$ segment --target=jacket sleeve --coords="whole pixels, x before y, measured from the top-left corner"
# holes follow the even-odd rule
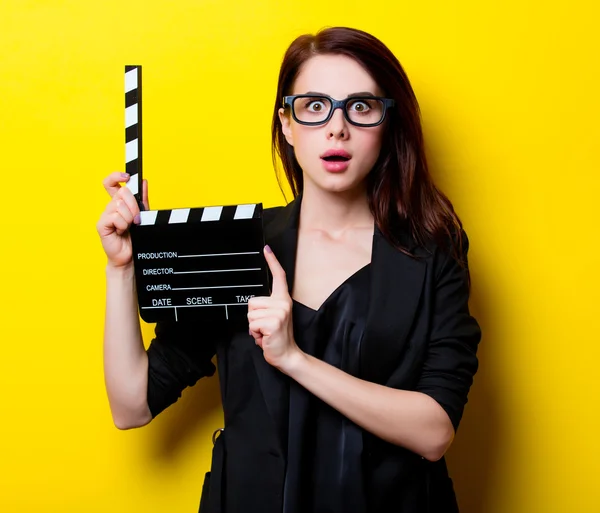
[[[448,251],[441,259],[439,266],[436,270],[436,280],[432,324],[426,357],[416,390],[430,396],[438,402],[447,413],[456,432],[459,425],[467,400],[467,396],[478,368],[477,350],[481,337],[481,329],[477,321],[470,313],[468,303],[470,291],[467,257],[469,242],[466,234],[463,229],[463,260],[466,267],[461,267]]]
[[[189,386],[193,386],[200,378],[213,375],[216,369],[211,360],[215,354],[217,342],[220,338],[227,336],[228,328],[226,324],[186,323],[170,321],[157,323],[155,329],[155,336],[152,340],[147,350],[148,360],[148,378],[147,401],[153,418],[180,398],[183,390]]]

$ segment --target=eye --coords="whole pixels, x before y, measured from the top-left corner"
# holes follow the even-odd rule
[[[355,100],[357,101],[349,102],[349,108],[361,113],[366,112],[371,109],[371,107],[368,103],[367,101],[363,100]]]
[[[306,107],[309,111],[316,112],[321,112],[325,109],[325,105],[323,100],[311,100],[306,103]]]

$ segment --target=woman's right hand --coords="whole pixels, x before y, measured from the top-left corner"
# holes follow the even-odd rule
[[[120,182],[126,182],[130,179],[129,175],[115,171],[103,180],[104,188],[112,198],[97,223],[97,229],[105,252],[108,258],[108,265],[115,267],[124,267],[132,264],[132,247],[129,228],[132,222],[139,223],[139,217],[140,211],[136,199],[128,188],[120,185]],[[146,210],[149,210],[148,193],[148,185],[147,180],[143,180],[142,187],[142,201]]]

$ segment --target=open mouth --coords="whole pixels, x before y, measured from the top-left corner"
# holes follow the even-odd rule
[[[347,161],[350,159],[349,158],[341,156],[328,156],[326,157],[322,157],[323,160],[330,162],[340,162]]]

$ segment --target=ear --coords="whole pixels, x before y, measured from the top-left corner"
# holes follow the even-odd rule
[[[293,139],[291,127],[291,116],[287,115],[285,109],[281,108],[278,111],[279,118],[282,126],[282,131],[288,143],[293,147]]]

